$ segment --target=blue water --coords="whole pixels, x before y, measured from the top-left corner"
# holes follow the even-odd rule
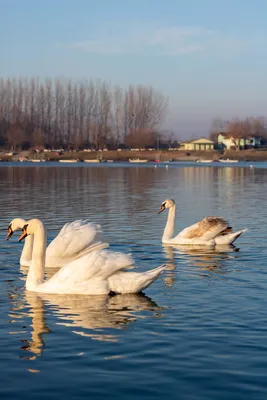
[[[164,395],[171,399],[267,399],[267,330],[266,221],[267,163],[240,163],[234,166],[221,166],[173,163],[168,166],[111,164],[86,165],[82,163],[67,166],[55,163],[33,165],[0,163],[0,355],[0,399],[52,399],[60,397],[75,399],[87,398],[102,399],[118,397],[125,399],[162,399]],[[108,297],[40,295],[25,292],[24,286],[27,269],[18,265],[22,246],[16,233],[7,243],[5,239],[8,223],[17,216],[27,219],[34,217],[42,218],[47,228],[50,241],[65,222],[85,217],[101,224],[112,249],[134,254],[137,269],[144,270],[167,262],[168,270],[142,295],[135,295]],[[168,197],[177,201],[177,216],[176,231],[208,215],[219,215],[228,219],[235,230],[247,227],[249,231],[238,239],[235,247],[220,251],[166,247],[161,244],[161,237],[168,213],[157,214],[160,205]]]

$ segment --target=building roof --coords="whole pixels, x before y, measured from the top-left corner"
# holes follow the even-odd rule
[[[191,143],[202,144],[214,144],[214,142],[213,141],[206,138],[205,137],[201,137],[201,138],[191,141]]]
[[[244,136],[238,136],[240,135],[235,136],[235,134],[230,132],[228,133],[223,132],[219,132],[217,136],[218,137],[220,135],[226,138],[241,139],[247,139],[252,138],[259,139],[263,139],[263,136],[257,134],[253,134]]]
[[[199,144],[214,144],[214,142],[213,141],[203,137],[202,138],[196,139],[189,141],[180,142],[181,146],[183,144],[192,144],[190,143]]]

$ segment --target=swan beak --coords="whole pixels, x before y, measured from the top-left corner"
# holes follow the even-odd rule
[[[18,240],[20,242],[28,236],[27,230],[24,228],[22,229],[22,233]]]
[[[161,205],[160,210],[158,211],[158,215],[159,214],[165,210],[165,205]]]
[[[9,240],[11,236],[12,236],[14,232],[11,227],[8,227],[8,232],[6,238],[6,240]]]

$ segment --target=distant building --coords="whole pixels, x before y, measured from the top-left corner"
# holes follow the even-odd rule
[[[260,136],[252,136],[245,139],[246,142],[245,145],[249,147],[255,147],[253,148],[261,147],[263,145],[264,139]]]
[[[234,137],[234,135],[231,135],[223,133],[219,133],[217,137],[217,143],[216,147],[219,149],[240,149],[257,148],[261,147],[263,144],[263,139],[261,136],[253,135],[249,137],[244,138],[240,137]]]
[[[214,142],[206,138],[201,138],[192,141],[186,142],[182,142],[181,141],[179,150],[190,151],[196,150],[199,151],[209,151],[214,150]]]

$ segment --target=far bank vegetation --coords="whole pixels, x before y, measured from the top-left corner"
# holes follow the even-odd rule
[[[14,149],[27,149],[31,147],[41,147],[75,149],[91,148],[98,149],[107,146],[114,149],[120,145],[133,147],[154,146],[159,137],[159,128],[166,115],[168,101],[166,97],[151,86],[131,85],[125,89],[118,86],[114,87],[106,82],[89,80],[75,81],[71,79],[58,78],[42,80],[38,78],[20,79],[14,78],[12,79],[0,79],[0,146]]]
[[[221,133],[228,137],[239,138],[247,138],[255,136],[261,137],[267,141],[267,118],[263,116],[258,117],[248,117],[243,119],[236,117],[230,120],[225,120],[218,118],[213,119],[211,128],[210,139],[216,142],[219,133]]]

